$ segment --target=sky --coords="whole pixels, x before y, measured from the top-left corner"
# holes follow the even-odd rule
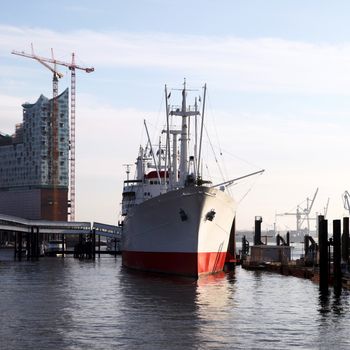
[[[22,102],[36,102],[41,93],[50,98],[52,94],[51,73],[35,61],[10,54],[12,50],[31,52],[31,42],[37,55],[50,57],[52,48],[57,59],[69,61],[73,51],[78,64],[96,69],[92,74],[77,70],[76,153],[76,220],[117,224],[120,207],[122,186],[125,175],[123,164],[135,162],[139,145],[146,142],[142,120],[147,119],[153,141],[165,118],[164,87],[180,88],[185,77],[189,88],[200,89],[206,82],[208,89],[207,128],[216,158],[208,154],[210,174],[220,182],[217,162],[228,180],[262,169],[265,174],[236,183],[230,190],[238,203],[237,229],[252,229],[255,216],[263,216],[263,230],[272,229],[275,222],[279,230],[295,229],[295,216],[275,216],[282,213],[294,213],[297,207],[306,208],[306,201],[320,188],[311,213],[323,213],[329,197],[328,220],[341,218],[349,213],[343,208],[342,194],[350,188],[349,170],[350,92],[350,28],[348,24],[350,5],[349,1],[245,0],[162,1],[158,0],[98,1],[61,1],[57,3],[38,0],[27,1],[2,1],[0,16],[0,132],[12,134],[16,124],[22,121]],[[70,71],[60,66],[60,71],[64,76],[59,83],[60,92],[70,85]],[[209,149],[209,140],[204,140]]]

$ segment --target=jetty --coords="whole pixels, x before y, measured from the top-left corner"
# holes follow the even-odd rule
[[[112,225],[95,222],[75,222],[39,220],[29,220],[17,217],[0,214],[0,238],[2,242],[6,242],[6,246],[14,250],[14,258],[20,261],[24,256],[28,259],[39,259],[40,256],[44,255],[43,246],[52,242],[54,243],[50,249],[50,255],[59,255],[63,257],[68,254],[72,254],[74,257],[82,259],[95,259],[96,255],[107,254],[120,254],[121,227]],[[101,236],[108,240],[111,244],[108,250],[101,250]],[[67,249],[67,238],[74,242],[74,246],[72,250]]]
[[[243,268],[250,270],[259,270],[279,273],[284,275],[310,279],[314,282],[319,284],[321,290],[327,290],[331,284],[337,290],[344,288],[350,289],[349,238],[349,218],[345,217],[341,220],[333,220],[332,225],[332,234],[328,234],[328,221],[321,214],[318,218],[317,232],[318,237],[315,239],[309,235],[304,235],[304,251],[298,259],[292,260],[291,255],[292,248],[288,231],[285,239],[277,233],[275,245],[269,245],[261,241],[261,229],[262,217],[255,217],[254,245],[250,247],[245,235],[242,239],[241,262]]]

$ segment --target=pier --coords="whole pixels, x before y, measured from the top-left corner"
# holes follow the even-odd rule
[[[263,270],[303,278],[309,279],[319,284],[320,290],[325,291],[332,285],[337,292],[344,288],[350,289],[349,241],[349,218],[344,216],[343,220],[332,220],[332,237],[328,232],[328,221],[322,216],[318,216],[318,233],[317,243],[313,237],[306,235],[304,237],[304,251],[300,258],[293,260],[291,258],[291,248],[289,231],[284,239],[280,234],[276,235],[276,245],[269,245],[261,241],[261,226],[262,218],[256,217],[255,222],[254,245],[250,247],[245,235],[242,239],[241,262],[243,268],[251,270]]]
[[[67,222],[59,221],[31,220],[5,215],[0,215],[0,234],[3,242],[6,239],[9,248],[14,250],[14,259],[21,261],[24,256],[28,260],[36,260],[45,254],[44,244],[48,245],[49,249],[46,255],[60,256],[63,257],[70,254],[79,259],[95,259],[97,254],[98,258],[103,254],[110,254],[115,255],[120,253],[120,249],[121,227],[95,222]],[[102,241],[101,236],[110,241],[111,245],[110,250],[101,250]],[[67,238],[74,242],[74,249],[67,249]]]

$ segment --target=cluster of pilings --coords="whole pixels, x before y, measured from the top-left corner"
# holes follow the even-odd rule
[[[253,240],[254,246],[265,246],[268,244],[262,242],[261,229],[262,217],[259,216],[255,218],[255,219],[254,242]],[[245,235],[242,238],[242,243],[241,258],[243,259],[249,255],[250,249],[250,244]],[[279,234],[277,234],[276,239],[276,246],[290,246],[290,235],[288,231],[285,238],[284,238]]]
[[[329,238],[328,231],[328,221],[322,216],[318,216],[318,243],[309,235],[304,236],[304,257],[295,261],[290,261],[290,237],[288,231],[285,239],[279,235],[276,236],[276,245],[266,245],[261,240],[261,229],[262,217],[256,217],[255,223],[254,246],[249,247],[249,243],[244,236],[242,242],[242,246],[243,266],[247,268],[265,268],[269,270],[300,277],[310,278],[315,281],[319,281],[320,290],[328,290],[329,285],[333,284],[335,290],[340,290],[345,282],[350,287],[349,231],[349,217],[343,217],[343,226],[341,220],[333,220],[333,235]]]
[[[328,221],[322,216],[318,216],[318,230],[319,270],[319,284],[321,290],[326,290],[332,281],[336,290],[340,290],[342,286],[342,279],[344,274],[348,275],[349,267],[349,217],[343,217],[343,234],[341,231],[341,220],[333,220],[333,237],[328,238]],[[333,255],[331,252],[331,247],[333,247]]]
[[[85,237],[81,234],[79,236],[79,241],[74,247],[74,258],[83,259],[90,259],[95,260],[96,256],[96,233],[94,229],[89,236]],[[100,251],[100,236],[98,236],[99,238],[99,242],[98,246]]]
[[[91,230],[89,234],[79,234],[79,242],[74,246],[74,250],[68,250],[66,244],[66,234],[51,234],[41,233],[38,227],[32,226],[29,232],[12,231],[11,235],[14,237],[13,245],[14,249],[14,259],[20,261],[25,257],[28,260],[38,260],[40,256],[47,255],[64,257],[69,254],[72,254],[74,258],[95,260],[96,256],[100,259],[101,254],[116,255],[120,253],[117,239],[114,239],[114,246],[107,250],[101,251],[101,235],[97,234],[95,229]],[[54,242],[58,247],[50,247],[51,242],[50,238],[55,238]]]
[[[31,227],[31,232],[21,233],[23,232],[14,232],[14,258],[20,260],[21,262],[23,253],[26,255],[27,260],[37,260],[41,253],[40,249],[39,228],[37,227]],[[25,245],[23,244],[25,241]]]

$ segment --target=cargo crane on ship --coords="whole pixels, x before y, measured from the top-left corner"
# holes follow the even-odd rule
[[[35,59],[46,66],[50,67],[47,63],[53,64],[54,66],[59,65],[67,67],[71,72],[71,85],[70,108],[70,116],[71,120],[70,127],[70,191],[70,198],[69,203],[70,209],[70,221],[75,221],[75,163],[76,159],[75,157],[75,153],[76,121],[76,69],[82,70],[88,73],[94,72],[94,67],[86,67],[79,65],[75,64],[75,53],[72,53],[72,57],[71,62],[67,62],[55,59],[52,54],[52,58],[48,58],[35,55],[32,48],[32,54],[28,54],[22,51],[21,52],[13,50],[12,53],[13,54]]]

